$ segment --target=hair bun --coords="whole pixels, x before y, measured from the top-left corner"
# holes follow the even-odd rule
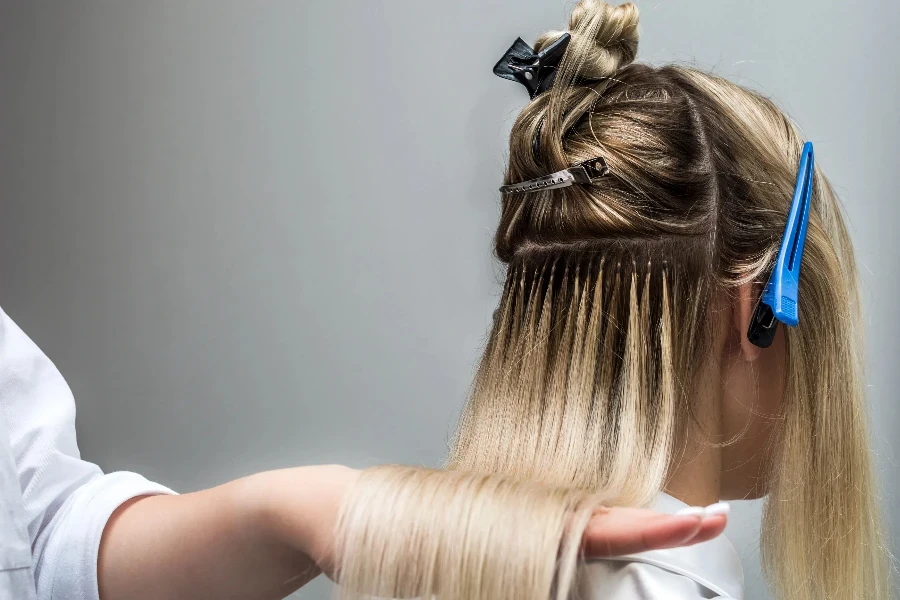
[[[580,62],[578,72],[579,76],[586,79],[599,79],[613,76],[621,69],[633,62],[637,54],[639,38],[638,28],[639,22],[639,12],[636,6],[630,3],[614,6],[600,0],[581,0],[574,9],[570,17],[569,29],[573,39],[584,52],[584,60]],[[580,43],[588,37],[591,43]]]

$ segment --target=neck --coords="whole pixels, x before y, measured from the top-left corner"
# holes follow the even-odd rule
[[[705,440],[693,440],[689,443],[678,445],[664,491],[674,497],[691,506],[705,506],[718,502],[720,497],[721,450]]]
[[[695,412],[699,417],[695,420],[690,418],[676,440],[666,485],[663,491],[691,506],[704,506],[718,502],[721,496],[722,448],[717,442],[721,440],[721,400],[723,391],[718,374],[719,366],[716,361],[710,361],[700,379],[702,383],[696,391],[697,402]]]

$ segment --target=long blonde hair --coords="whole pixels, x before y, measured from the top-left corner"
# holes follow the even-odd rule
[[[767,98],[707,72],[678,66],[652,67],[636,63],[638,11],[631,3],[615,7],[596,0],[581,0],[568,24],[572,38],[551,88],[524,107],[511,130],[507,184],[534,178],[597,156],[605,157],[613,174],[597,185],[504,195],[495,244],[497,257],[508,266],[505,286],[485,350],[444,471],[385,466],[366,471],[348,501],[339,526],[339,581],[347,598],[362,592],[383,596],[536,600],[568,597],[576,568],[580,536],[589,514],[601,504],[643,506],[664,487],[676,440],[691,428],[699,374],[712,349],[711,311],[714,299],[748,282],[764,283],[782,235],[803,140],[796,126]],[[782,599],[888,598],[864,409],[859,303],[853,251],[838,201],[826,177],[817,169],[803,267],[803,325],[786,330],[786,391],[771,462],[773,473],[762,538],[765,568]],[[564,32],[550,32],[537,39],[536,51],[558,39]]]

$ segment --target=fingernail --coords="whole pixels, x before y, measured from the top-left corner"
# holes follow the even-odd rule
[[[675,513],[675,515],[680,516],[696,516],[701,517],[705,516],[705,509],[702,507],[689,507],[680,510]]]
[[[703,509],[703,513],[705,517],[708,517],[718,515],[724,515],[730,513],[730,507],[729,503],[725,502],[719,502],[708,506]]]

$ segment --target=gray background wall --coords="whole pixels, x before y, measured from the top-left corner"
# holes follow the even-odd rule
[[[357,1],[0,1],[0,303],[56,362],[77,395],[80,443],[84,456],[107,469],[134,469],[185,492],[265,468],[338,461],[360,466],[385,461],[438,464],[468,385],[498,291],[499,271],[489,255],[506,139],[515,112],[527,101],[523,88],[491,76],[491,66],[517,35],[531,41],[544,29],[563,28],[570,5],[557,0]],[[894,435],[898,426],[898,262],[896,176],[900,134],[898,68],[900,5],[890,2],[696,0],[689,2],[642,1],[641,59],[653,62],[688,60],[772,95],[803,125],[848,208],[865,280],[871,395],[879,465],[896,548],[900,491]],[[758,574],[757,503],[739,503],[728,532],[745,557],[749,599],[766,597]],[[327,587],[319,581],[299,597],[325,598]]]

